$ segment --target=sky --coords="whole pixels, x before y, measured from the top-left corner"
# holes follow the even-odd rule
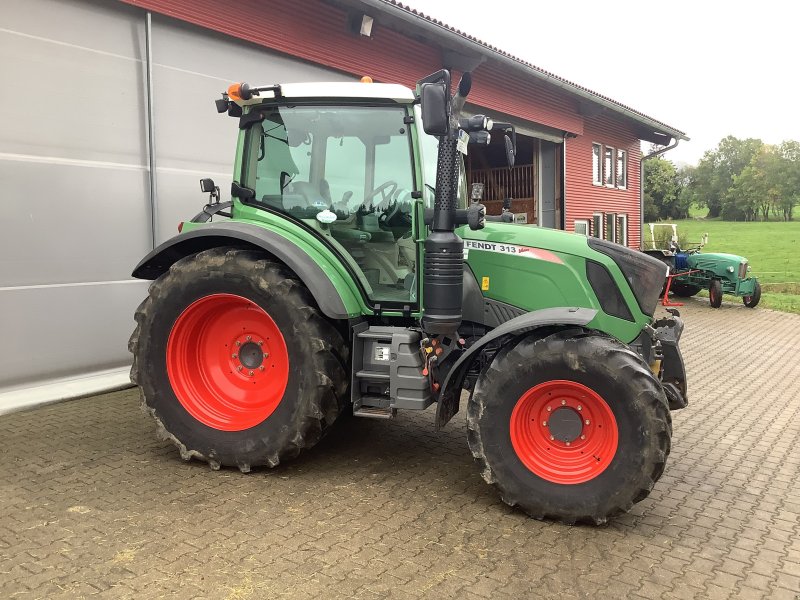
[[[715,148],[721,139],[729,134],[740,138],[755,137],[773,145],[787,139],[800,140],[800,4],[797,0],[722,1],[718,0],[610,1],[567,0],[542,2],[535,0],[400,0],[410,6],[546,70],[609,97],[684,132],[691,138],[664,156],[678,164],[696,164],[705,151]]]

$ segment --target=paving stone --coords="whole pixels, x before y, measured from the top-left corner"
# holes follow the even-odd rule
[[[402,413],[392,422],[353,419],[338,426],[313,450],[275,470],[256,470],[248,476],[227,468],[215,473],[199,462],[183,462],[171,444],[158,440],[134,389],[82,399],[0,417],[0,598],[72,598],[96,595],[109,598],[428,598],[432,596],[474,598],[800,598],[800,459],[793,448],[800,435],[800,360],[800,316],[744,307],[728,298],[719,310],[712,310],[705,299],[690,299],[681,311],[687,323],[682,344],[689,377],[690,406],[674,414],[673,448],[664,474],[647,499],[605,527],[568,526],[533,520],[504,505],[480,477],[467,448],[463,409],[441,433],[434,432],[432,410],[421,414]]]

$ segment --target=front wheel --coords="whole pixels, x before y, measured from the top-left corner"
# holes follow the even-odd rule
[[[743,303],[745,307],[751,308],[755,308],[759,304],[761,296],[761,288],[760,284],[757,280],[754,286],[754,290],[752,295],[743,296]]]
[[[646,497],[662,473],[670,450],[671,418],[661,386],[638,355],[624,345],[607,337],[573,332],[556,333],[542,339],[527,337],[511,348],[502,350],[478,380],[468,406],[469,445],[486,481],[497,486],[506,504],[517,505],[534,518],[553,518],[568,523],[579,521],[601,524]]]

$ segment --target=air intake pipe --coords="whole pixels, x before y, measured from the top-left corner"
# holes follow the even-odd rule
[[[458,148],[459,117],[471,85],[471,73],[464,73],[459,83],[457,94],[452,99],[450,93],[450,72],[443,70],[421,80],[418,85],[420,95],[424,129],[426,133],[437,136],[439,140],[435,199],[431,230],[425,242],[423,313],[422,326],[428,334],[451,334],[456,332],[462,320],[463,260],[463,241],[455,232],[460,160]]]

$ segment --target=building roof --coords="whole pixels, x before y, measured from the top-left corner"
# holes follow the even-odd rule
[[[390,17],[398,18],[413,26],[424,30],[429,34],[436,34],[445,46],[455,46],[467,51],[477,51],[482,57],[495,59],[526,75],[548,83],[582,99],[598,105],[610,111],[633,121],[660,137],[689,140],[684,132],[646,115],[624,104],[547,71],[458,29],[446,24],[396,0],[338,0],[343,4],[362,7],[367,14],[376,10]],[[425,35],[426,39],[430,42],[430,35]],[[662,143],[667,144],[670,139],[665,139]]]

